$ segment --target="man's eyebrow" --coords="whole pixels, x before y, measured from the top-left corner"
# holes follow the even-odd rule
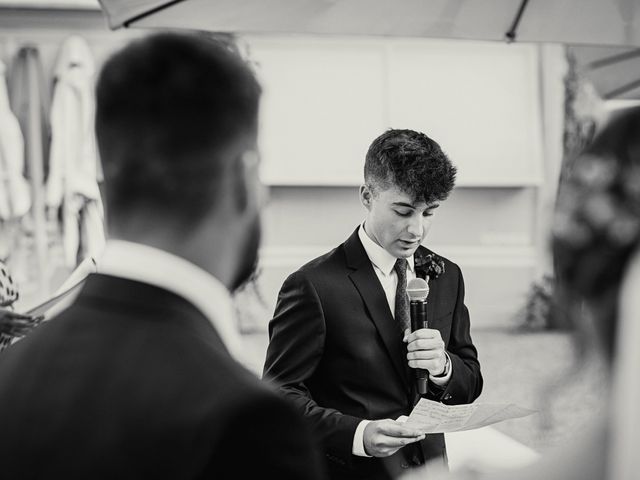
[[[405,207],[414,209],[418,208],[414,205],[406,202],[393,202],[393,204],[392,205],[400,207]],[[426,210],[431,210],[439,207],[441,205],[438,203],[434,203],[434,204],[427,206]]]
[[[406,207],[414,209],[416,208],[415,206],[409,203],[403,202],[394,202],[393,205],[395,206]]]

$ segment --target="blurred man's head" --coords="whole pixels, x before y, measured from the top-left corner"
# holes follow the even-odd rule
[[[424,134],[410,130],[388,130],[373,141],[366,155],[364,171],[365,183],[360,190],[361,200],[368,212],[365,224],[366,231],[372,239],[396,258],[405,258],[411,256],[425,238],[431,223],[431,216],[441,201],[447,198],[455,183],[456,169],[437,143]]]
[[[261,89],[252,72],[229,46],[200,35],[163,33],[136,40],[110,58],[103,68],[97,86],[96,132],[101,159],[105,168],[107,204],[110,234],[119,238],[146,243],[178,253],[216,274],[229,288],[234,288],[249,275],[256,260],[260,229],[259,223],[260,187],[257,175],[257,119]],[[210,257],[227,255],[226,264],[221,266],[207,257],[207,242]],[[225,251],[232,246],[236,252]]]

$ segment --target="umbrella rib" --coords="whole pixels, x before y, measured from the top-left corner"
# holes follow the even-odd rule
[[[160,5],[146,11],[127,20],[123,22],[123,26],[127,28],[132,24],[144,18],[174,5],[185,0],[170,0]]]
[[[622,95],[630,91],[640,87],[640,79],[639,79],[632,82],[630,82],[617,88],[606,93],[604,96],[605,99],[611,99]]]
[[[640,56],[640,49],[635,49],[630,51],[629,51],[607,57],[588,63],[586,67],[591,70],[594,70],[612,65],[621,62],[632,59],[636,57]]]
[[[515,17],[509,30],[505,33],[505,37],[506,41],[510,43],[516,40],[517,34],[517,29],[519,25],[523,15],[528,3],[528,0],[522,0]]]

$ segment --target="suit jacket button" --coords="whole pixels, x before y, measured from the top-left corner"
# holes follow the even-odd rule
[[[403,469],[407,469],[411,466],[408,463],[404,462],[402,463],[401,464],[401,468]]]

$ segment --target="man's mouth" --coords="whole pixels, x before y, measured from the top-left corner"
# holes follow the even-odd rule
[[[402,240],[402,239],[399,241],[403,246],[408,247],[418,246],[419,244],[419,240],[415,240],[411,241],[407,240]]]

